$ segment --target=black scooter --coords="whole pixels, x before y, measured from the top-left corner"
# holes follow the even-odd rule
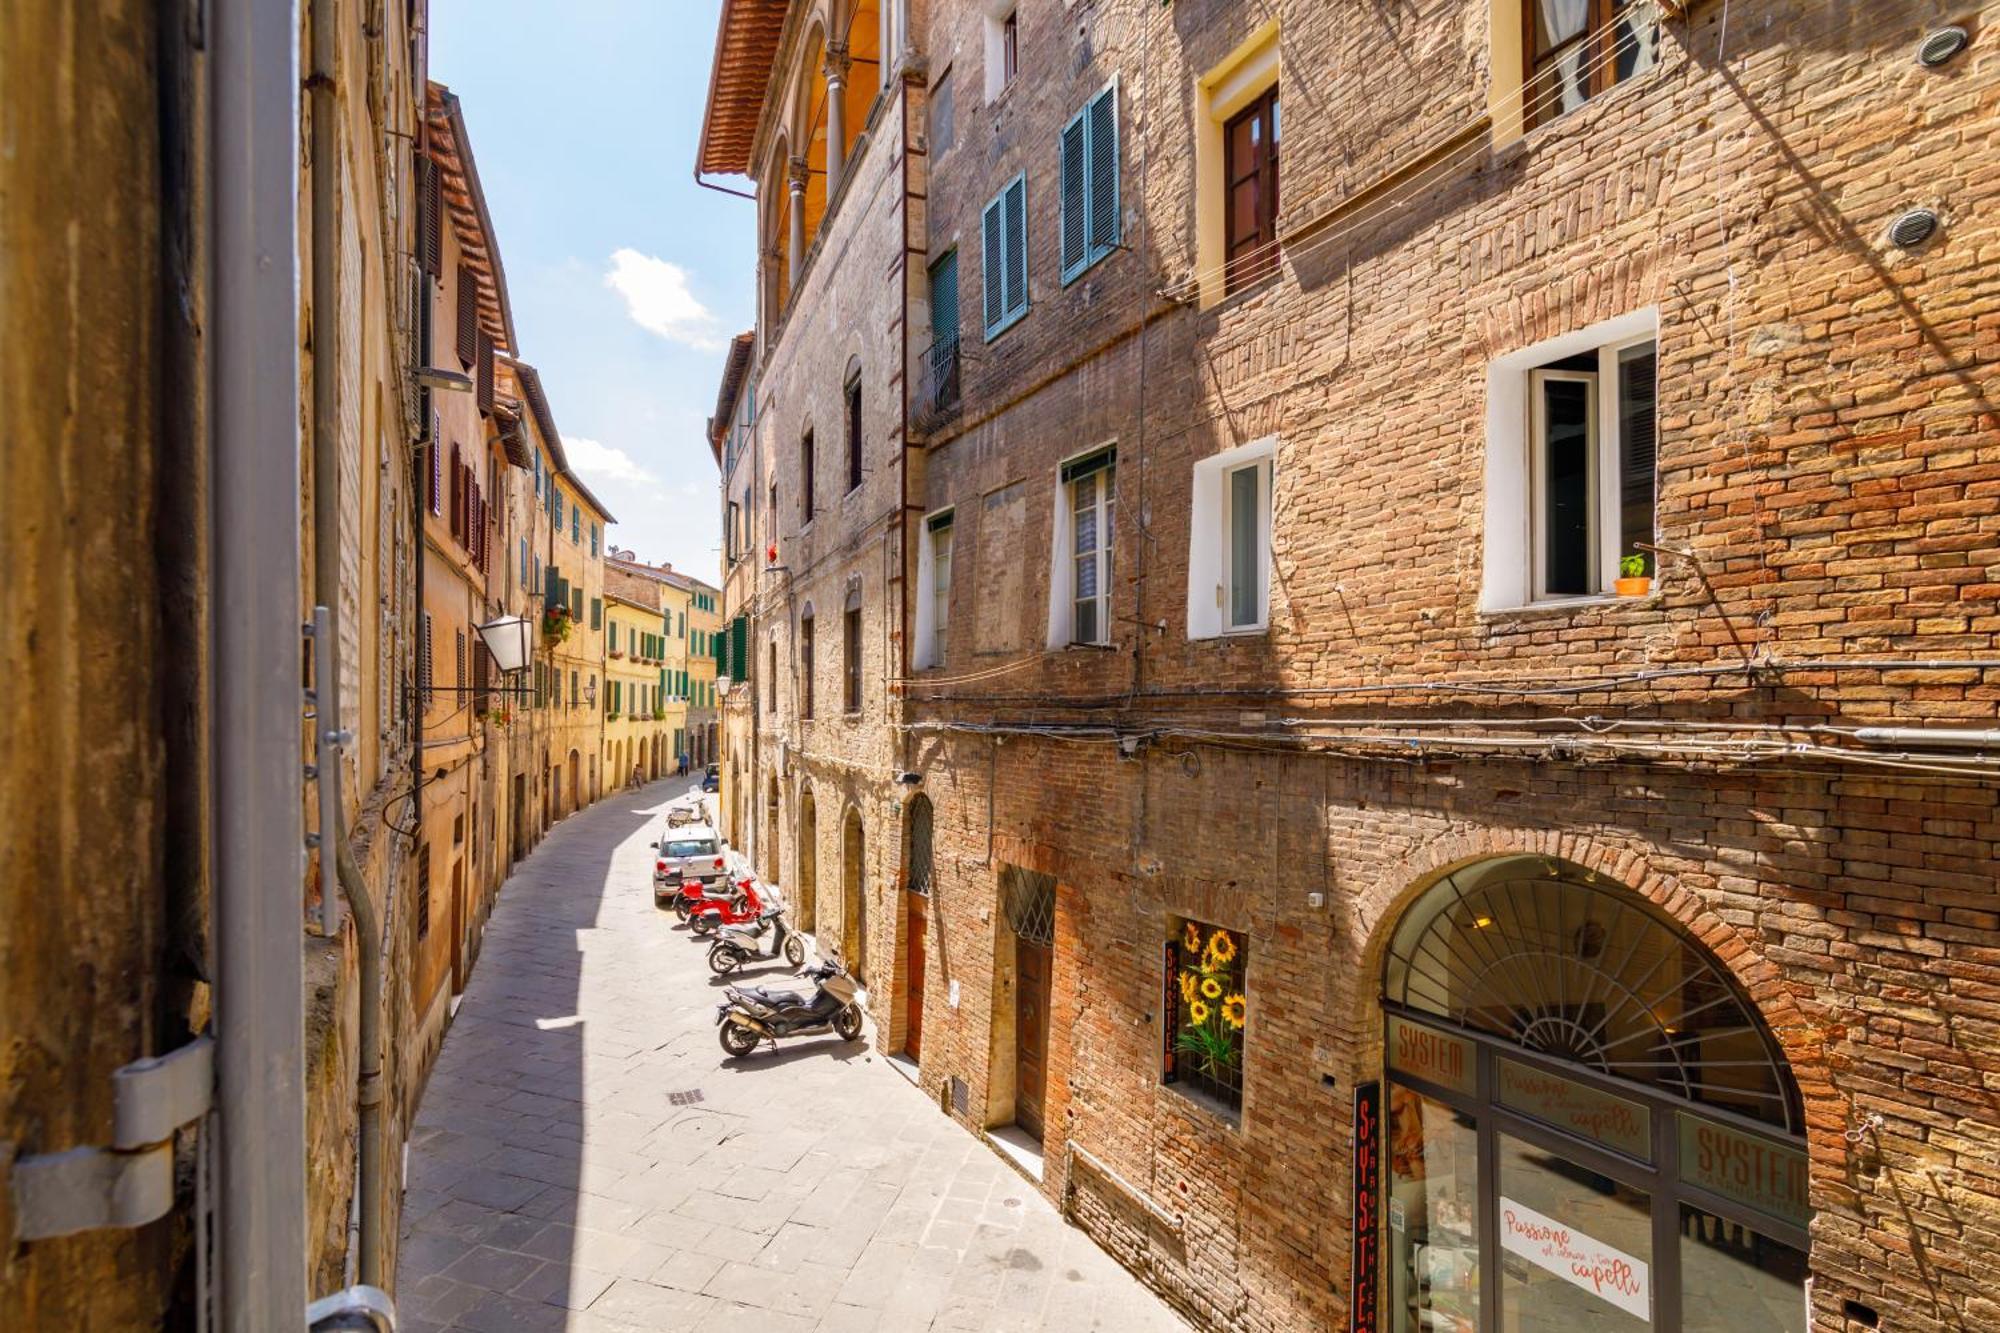
[[[862,1008],[866,995],[835,961],[830,960],[806,970],[802,975],[815,984],[811,993],[760,987],[727,987],[728,1002],[718,1006],[719,1039],[723,1050],[732,1057],[746,1057],[763,1042],[830,1030],[848,1042],[862,1036]]]
[[[721,927],[708,955],[708,964],[717,975],[726,975],[745,964],[780,957],[780,952],[791,966],[798,967],[805,961],[805,950],[802,938],[786,924],[781,907],[767,909],[754,923]],[[769,949],[764,948],[767,936]]]

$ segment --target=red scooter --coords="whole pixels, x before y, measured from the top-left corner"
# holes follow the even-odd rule
[[[736,882],[735,890],[728,898],[698,897],[689,903],[689,926],[696,936],[708,936],[719,925],[738,925],[757,921],[763,913],[763,903],[756,892],[754,878],[747,877]]]

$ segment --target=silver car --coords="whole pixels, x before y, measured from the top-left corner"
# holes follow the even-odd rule
[[[699,881],[708,886],[724,878],[726,871],[725,845],[712,826],[702,823],[692,823],[666,829],[663,837],[654,843],[656,859],[653,879],[656,905],[666,905],[684,883]]]

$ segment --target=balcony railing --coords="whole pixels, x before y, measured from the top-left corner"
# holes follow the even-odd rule
[[[960,338],[955,333],[938,339],[922,354],[919,379],[912,412],[914,423],[919,429],[929,431],[951,419],[959,409],[961,368]]]

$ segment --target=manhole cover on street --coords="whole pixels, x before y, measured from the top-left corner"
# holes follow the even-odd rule
[[[672,1105],[685,1106],[700,1103],[705,1099],[702,1091],[698,1089],[674,1092],[669,1095],[669,1100]]]

